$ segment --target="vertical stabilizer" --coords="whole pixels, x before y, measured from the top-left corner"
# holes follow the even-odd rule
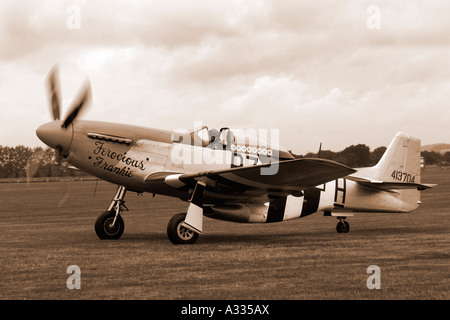
[[[378,163],[372,169],[372,179],[387,182],[418,183],[420,183],[420,140],[400,131],[395,137]]]

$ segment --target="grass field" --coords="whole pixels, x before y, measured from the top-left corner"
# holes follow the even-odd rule
[[[184,211],[187,204],[174,199],[146,194],[142,198],[130,192],[126,199],[130,211],[123,214],[126,227],[121,240],[99,240],[94,231],[94,223],[98,214],[105,210],[116,189],[113,185],[99,181],[94,198],[95,181],[24,183],[0,183],[0,299],[225,299],[260,299],[283,300],[318,299],[449,299],[450,275],[449,233],[450,211],[450,171],[438,169],[424,171],[422,179],[423,183],[439,183],[438,187],[422,193],[422,206],[414,213],[394,215],[385,214],[356,216],[348,219],[351,229],[349,234],[339,234],[335,232],[336,219],[317,214],[293,221],[273,224],[237,224],[207,219],[204,223],[204,232],[195,245],[177,246],[171,244],[166,235],[166,225],[173,214]],[[70,275],[65,271],[70,264],[81,268],[81,290],[69,290],[65,282]],[[377,265],[381,271],[381,289],[368,290],[366,283],[368,278],[367,267]]]

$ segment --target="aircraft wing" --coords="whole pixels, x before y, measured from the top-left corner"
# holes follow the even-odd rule
[[[331,160],[311,158],[302,158],[272,163],[226,169],[184,174],[178,173],[168,173],[162,172],[151,174],[146,178],[146,182],[159,181],[163,181],[172,186],[177,187],[182,187],[188,185],[193,187],[199,181],[203,181],[210,190],[215,190],[219,193],[225,193],[232,190],[234,194],[243,193],[250,190],[256,194],[283,195],[299,193],[304,190],[350,174],[356,172],[356,170]],[[260,173],[264,170],[273,169],[273,174],[264,175]]]

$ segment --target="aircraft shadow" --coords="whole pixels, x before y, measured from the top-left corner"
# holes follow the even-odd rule
[[[301,242],[304,244],[310,242],[337,240],[348,240],[366,238],[375,238],[379,237],[412,234],[416,234],[424,231],[419,228],[411,227],[406,228],[398,227],[380,228],[364,228],[352,230],[346,234],[338,234],[333,228],[327,231],[319,230],[315,231],[309,230],[308,231],[300,230],[297,232],[262,234],[241,234],[230,232],[217,234],[211,233],[200,235],[196,244],[218,244],[233,243],[237,244],[244,243],[260,244],[275,243],[285,244],[287,245]],[[155,244],[168,243],[168,239],[166,233],[162,232],[130,233],[123,235],[119,241],[155,243]]]

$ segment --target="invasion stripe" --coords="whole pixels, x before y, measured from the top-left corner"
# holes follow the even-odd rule
[[[269,223],[274,222],[278,222],[283,221],[286,205],[287,197],[277,199],[273,200],[270,201],[267,218],[266,222]]]

